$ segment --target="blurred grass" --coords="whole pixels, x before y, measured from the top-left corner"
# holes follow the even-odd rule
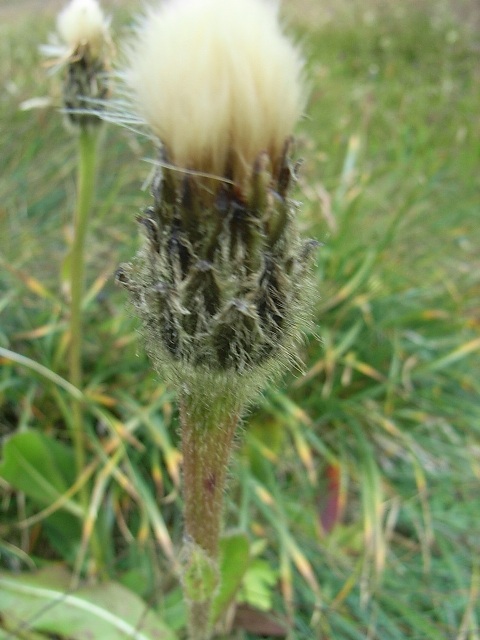
[[[311,105],[299,135],[299,152],[306,159],[299,188],[306,232],[320,240],[315,326],[304,353],[305,375],[286,380],[284,388],[270,390],[249,417],[232,469],[228,525],[246,530],[261,563],[250,576],[270,606],[293,616],[295,638],[421,638],[471,640],[479,637],[478,495],[480,476],[480,350],[479,119],[480,74],[478,33],[460,21],[446,3],[389,5],[372,3],[297,27],[307,53],[312,87]],[[89,241],[85,363],[89,406],[90,488],[97,501],[88,517],[98,512],[108,572],[160,609],[176,599],[170,552],[181,536],[179,460],[174,399],[152,374],[123,294],[113,288],[111,275],[120,261],[131,257],[137,245],[134,217],[149,198],[140,188],[150,168],[141,158],[154,152],[127,132],[105,129],[97,201]],[[26,356],[59,375],[65,375],[65,313],[61,269],[70,236],[74,191],[75,144],[54,109],[20,111],[19,104],[33,96],[58,95],[57,79],[47,78],[36,50],[46,40],[49,22],[38,17],[1,25],[0,52],[1,167],[0,198],[0,346]],[[66,393],[43,376],[4,358],[0,362],[0,436],[4,445],[11,434],[31,427],[68,444]],[[13,571],[28,559],[40,566],[50,559],[72,561],[72,550],[59,541],[51,516],[20,530],[17,524],[41,510],[35,502],[2,482],[0,563]]]

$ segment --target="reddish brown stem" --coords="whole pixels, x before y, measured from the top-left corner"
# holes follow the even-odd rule
[[[221,403],[209,407],[190,402],[190,398],[182,398],[180,403],[183,461],[183,484],[185,531],[187,543],[201,548],[214,569],[218,570],[219,543],[222,525],[223,499],[226,481],[228,463],[232,448],[234,434],[239,418],[239,410],[228,411],[227,403]],[[210,596],[203,599],[189,598],[189,640],[210,640],[212,627],[211,610],[214,597]]]
[[[227,469],[235,430],[238,423],[238,413],[221,416],[221,422],[212,424],[209,412],[206,408],[201,412],[191,410],[183,400],[180,405],[182,435],[185,533],[192,541],[204,549],[208,556],[213,559],[217,559],[223,507],[223,496],[225,488]]]

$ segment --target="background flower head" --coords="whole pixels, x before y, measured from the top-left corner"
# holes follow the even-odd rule
[[[105,42],[109,41],[109,20],[105,17],[97,0],[72,0],[60,13],[57,18],[57,30],[60,37],[65,44],[73,51],[82,46],[88,46],[93,57],[100,55]]]

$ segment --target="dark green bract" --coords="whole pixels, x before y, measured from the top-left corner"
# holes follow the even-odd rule
[[[246,195],[228,178],[217,180],[174,169],[162,159],[153,184],[153,206],[148,207],[139,220],[145,232],[146,240],[133,263],[121,266],[116,279],[131,292],[134,304],[143,322],[150,353],[158,369],[183,384],[194,373],[201,376],[230,374],[245,379],[263,372],[262,378],[293,357],[307,313],[310,257],[317,245],[316,241],[300,239],[295,218],[297,205],[288,196],[288,189],[295,176],[289,158],[290,143],[286,143],[284,154],[275,171],[271,174],[269,157],[261,153],[254,166]]]

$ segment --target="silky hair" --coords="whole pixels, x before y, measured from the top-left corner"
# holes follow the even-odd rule
[[[279,20],[277,3],[269,0],[165,0],[159,5],[148,9],[137,25],[133,35],[125,49],[125,64],[120,76],[133,111],[138,114],[165,146],[171,162],[180,167],[222,176],[228,171],[234,181],[240,184],[248,178],[252,165],[260,152],[266,152],[274,166],[280,156],[285,140],[291,133],[304,108],[303,61],[298,49],[284,34]]]
[[[60,13],[57,18],[57,31],[62,40],[73,50],[82,45],[88,45],[92,54],[99,53],[107,36],[109,27],[109,19],[105,17],[97,0],[72,0]]]

